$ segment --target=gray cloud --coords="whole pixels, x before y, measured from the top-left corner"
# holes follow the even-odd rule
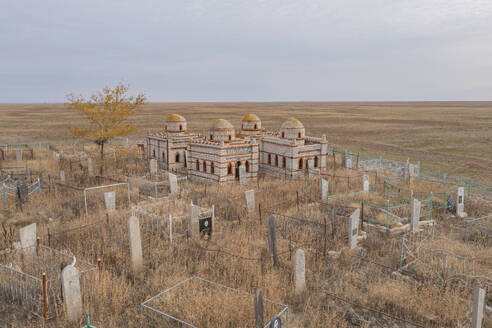
[[[202,0],[161,1],[155,0],[127,1],[121,0],[45,0],[3,0],[0,5],[0,102],[60,102],[68,92],[85,93],[122,81],[130,83],[134,89],[148,91],[152,101],[332,100],[492,100],[492,2],[475,0],[305,0]]]

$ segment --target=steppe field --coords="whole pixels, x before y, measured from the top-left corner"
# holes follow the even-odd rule
[[[133,327],[266,328],[278,314],[284,328],[354,327],[373,328],[471,327],[476,313],[484,312],[483,328],[492,326],[492,138],[492,102],[358,103],[298,103],[149,103],[134,119],[139,131],[129,136],[129,146],[120,138],[105,147],[105,160],[99,159],[99,150],[89,143],[74,142],[67,129],[72,124],[84,123],[82,117],[59,104],[2,104],[0,112],[0,212],[0,328],[41,327],[87,327],[85,315],[89,315],[92,327],[105,328]],[[245,113],[257,113],[265,129],[277,130],[285,119],[294,116],[304,124],[307,136],[325,136],[332,147],[361,154],[361,158],[381,158],[422,163],[418,178],[390,168],[346,169],[342,164],[342,152],[333,151],[323,169],[292,179],[259,170],[258,180],[219,186],[194,181],[181,169],[174,172],[179,190],[170,187],[173,176],[162,166],[150,175],[150,162],[136,144],[144,141],[147,131],[161,130],[169,113],[183,114],[191,131],[204,132],[217,117],[227,119],[238,129]],[[67,268],[78,272],[72,282],[80,281],[80,306],[71,320],[60,276]],[[263,319],[255,315],[255,292],[263,293]],[[22,151],[4,144],[51,142],[50,147],[22,146]],[[482,305],[473,308],[476,291],[486,291]],[[24,231],[22,241],[19,230],[36,222],[36,235]],[[211,236],[197,234],[199,217],[200,229],[212,225]],[[115,209],[105,203],[109,191],[114,191]],[[468,220],[461,216],[456,204],[460,198]],[[254,203],[249,208],[245,196],[254,190]]]
[[[383,155],[387,158],[421,160],[423,168],[461,175],[471,176],[492,182],[492,102],[459,102],[363,103],[319,103],[302,102],[298,103],[153,103],[146,105],[142,113],[136,119],[139,130],[134,137],[143,138],[147,130],[157,130],[163,127],[165,119],[169,113],[179,113],[187,118],[189,130],[206,130],[214,119],[221,118],[229,120],[235,127],[239,127],[242,116],[247,113],[256,113],[260,118],[264,127],[268,129],[278,129],[286,118],[293,116],[302,121],[308,135],[317,135],[326,134],[330,142],[337,147],[344,148],[369,156]],[[69,111],[61,104],[2,104],[0,108],[0,143],[10,143],[36,141],[66,141],[69,137],[67,126],[81,121],[77,113]]]

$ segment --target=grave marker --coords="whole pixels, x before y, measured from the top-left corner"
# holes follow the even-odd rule
[[[369,192],[370,188],[369,177],[368,175],[363,175],[363,180],[362,178],[363,184],[363,191],[365,192]]]
[[[22,149],[16,149],[16,161],[22,161]]]
[[[151,159],[150,162],[150,172],[151,176],[153,176],[157,174],[157,160],[155,159]]]
[[[277,317],[274,317],[270,323],[269,328],[281,328],[282,326],[280,317],[276,316]]]
[[[320,180],[321,186],[321,199],[323,202],[327,201],[328,193],[328,181],[325,181],[327,180],[321,178]]]
[[[240,165],[239,168],[239,178],[240,184],[245,184],[246,182],[246,170],[244,165]]]
[[[254,212],[255,208],[254,190],[253,189],[244,192],[246,204],[246,208],[248,213],[250,213]]]
[[[264,316],[263,299],[263,295],[261,290],[257,290],[254,297],[254,302],[255,322],[255,328],[264,328]]]
[[[60,180],[62,184],[65,184],[66,180],[65,175],[65,173],[62,169],[60,172]]]
[[[346,161],[345,159],[346,167],[345,165],[346,169],[347,169],[351,170],[352,168],[352,159],[350,158],[346,158]]]
[[[81,296],[79,274],[79,270],[71,265],[68,265],[63,269],[61,274],[62,278],[62,286],[65,304],[68,320],[73,322],[79,320],[82,315],[82,300]]]
[[[138,272],[142,269],[143,265],[142,250],[140,229],[139,218],[135,216],[131,216],[128,220],[128,228],[129,236],[130,248],[132,267],[134,273]]]
[[[472,315],[472,328],[481,328],[484,319],[485,301],[485,290],[479,287],[476,287],[474,291],[474,297]]]
[[[421,206],[421,202],[418,200],[412,197],[411,202],[411,230],[415,233],[418,229],[418,225],[420,218]]]
[[[179,192],[179,189],[177,180],[177,176],[171,173],[168,173],[168,176],[170,188],[170,194],[173,194]]]
[[[456,214],[458,217],[463,218],[467,217],[467,215],[464,211],[464,198],[465,194],[464,191],[464,187],[459,187],[457,193],[457,197]]]
[[[360,209],[356,209],[350,217],[349,222],[349,232],[348,230],[349,236],[349,241],[350,249],[354,249],[357,245],[357,240],[359,227]]]
[[[296,252],[295,256],[294,265],[294,271],[295,277],[294,276],[295,295],[299,295],[303,293],[305,289],[305,254],[303,250],[299,248]]]
[[[88,168],[88,172],[89,176],[92,176],[94,172],[93,169],[93,163],[92,158],[88,158],[87,160]]]
[[[273,259],[274,267],[278,267],[278,262],[277,243],[276,238],[275,223],[275,219],[273,215],[271,215],[268,220],[268,242],[270,251],[270,255]]]
[[[37,232],[36,222],[20,229],[19,230],[20,243],[21,247],[26,254],[28,253],[32,253],[34,250],[34,246],[36,246]]]
[[[106,210],[110,211],[114,211],[116,207],[115,198],[115,192],[113,191],[109,192],[105,192],[104,194],[104,198],[105,202]]]
[[[198,237],[199,235],[199,219],[200,209],[199,207],[192,204],[191,203],[190,210],[190,216],[191,236],[194,237]]]

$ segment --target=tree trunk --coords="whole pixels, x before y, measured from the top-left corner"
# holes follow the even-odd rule
[[[104,157],[104,142],[101,142],[100,147],[100,157],[101,161],[100,170],[100,176],[103,176]]]

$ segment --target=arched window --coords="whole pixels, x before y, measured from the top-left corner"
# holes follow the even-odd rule
[[[228,164],[227,173],[228,175],[232,175],[232,164],[230,163]]]
[[[199,160],[196,160],[196,171],[199,171],[200,169],[200,167]]]
[[[233,140],[232,139],[232,136],[230,134],[228,137],[229,141]]]
[[[250,170],[250,166],[249,161],[246,161],[246,165],[245,163],[246,168],[246,172],[248,172],[249,174]]]
[[[256,131],[257,128],[257,124],[254,124],[254,128]]]
[[[154,148],[153,153],[153,158],[157,157],[156,156],[156,152]]]
[[[162,159],[161,157],[163,163],[164,161],[165,163],[165,152],[162,152]]]
[[[286,168],[286,158],[284,157],[283,156],[282,167]]]
[[[314,161],[314,167],[317,168],[318,166],[318,156],[315,156]]]
[[[298,163],[299,169],[303,169],[303,160],[301,157],[299,160],[299,165]]]
[[[213,135],[211,133],[210,137],[210,140],[213,140]]]
[[[268,159],[267,160],[269,165],[271,165],[271,154],[267,154]]]
[[[202,167],[204,173],[205,172],[207,171],[207,163],[205,160],[203,163],[203,169]]]
[[[215,171],[214,166],[214,164],[215,163],[211,162],[211,174],[212,174],[216,173],[213,171]]]
[[[179,131],[182,131],[183,129],[182,125],[180,123],[179,127]]]
[[[278,166],[278,155],[275,155],[275,166]]]
[[[284,138],[285,138],[285,132],[282,132],[281,137]]]
[[[178,153],[176,153],[175,160],[176,163],[179,163],[180,161],[180,154]]]
[[[298,133],[298,138],[301,138],[301,132]]]

